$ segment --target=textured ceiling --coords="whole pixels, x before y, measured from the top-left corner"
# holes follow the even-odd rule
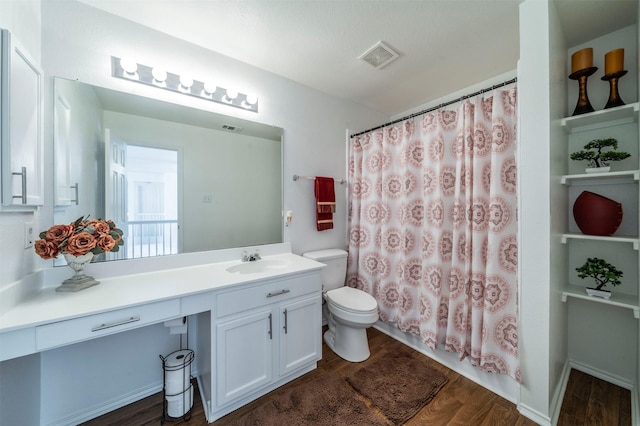
[[[81,0],[82,2],[287,78],[337,97],[348,99],[391,115],[395,115],[447,94],[515,69],[519,55],[518,8],[522,0]],[[637,0],[556,0],[563,24],[567,22],[567,40],[580,39],[586,30],[597,33],[598,28],[585,29],[580,23],[583,17],[597,16],[605,29],[609,23],[608,19],[628,20],[630,25],[637,18]],[[382,41],[400,54],[399,58],[381,69],[377,69],[357,58],[378,41]],[[573,7],[580,2],[579,13]]]

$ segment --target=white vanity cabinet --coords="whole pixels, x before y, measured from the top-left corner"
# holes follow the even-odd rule
[[[221,406],[256,390],[271,382],[273,378],[272,372],[273,336],[273,311],[268,307],[247,312],[237,317],[218,323],[215,328],[216,340],[215,362],[216,405]]]
[[[220,293],[216,296],[216,305],[211,314],[212,341],[216,345],[212,355],[213,392],[208,420],[213,421],[287,382],[313,369],[321,356],[321,307],[322,303],[320,274],[316,272],[278,280],[268,281]]]
[[[211,422],[315,368],[321,356],[321,268],[325,265],[291,253],[289,243],[260,246],[264,264],[241,262],[242,249],[231,249],[184,256],[167,268],[167,259],[123,265],[129,273],[108,277],[99,273],[114,266],[103,264],[92,265],[100,284],[78,293],[61,293],[54,290],[68,272],[59,268],[40,271],[19,284],[31,287],[31,293],[0,314],[0,361],[3,374],[11,369],[13,379],[2,378],[2,386],[8,381],[19,383],[25,376],[33,379],[16,387],[19,396],[0,396],[0,405],[14,407],[10,401],[25,401],[11,416],[20,417],[19,411],[40,410],[40,424],[79,424],[162,390],[161,366],[156,355],[170,352],[184,345],[195,351],[194,373],[207,419]],[[178,341],[161,322],[188,316],[189,333]],[[85,392],[82,398],[77,398],[77,389],[89,389],[102,379],[101,392]],[[0,290],[0,300],[5,301],[14,296],[9,289]],[[135,349],[136,338],[148,339],[141,350]],[[72,375],[60,372],[73,367]],[[33,395],[45,395],[34,400]]]
[[[0,143],[2,155],[1,169],[1,200],[2,210],[43,205],[44,196],[43,159],[43,120],[42,73],[37,64],[9,31],[0,29]]]

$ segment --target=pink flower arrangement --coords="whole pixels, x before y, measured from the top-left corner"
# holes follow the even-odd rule
[[[40,239],[35,242],[35,251],[41,258],[46,259],[56,258],[60,253],[80,256],[91,252],[96,255],[106,252],[117,252],[124,243],[123,236],[123,231],[117,228],[115,223],[111,220],[91,219],[87,216],[79,218],[69,225],[54,225],[47,230],[39,234]]]

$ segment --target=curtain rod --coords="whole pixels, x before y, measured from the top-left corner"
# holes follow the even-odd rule
[[[351,135],[350,138],[354,137],[373,131],[392,125],[402,121],[410,119],[444,107],[478,95],[517,82],[517,77],[507,81],[485,88],[473,93],[462,96],[458,98],[418,112],[409,115],[361,132]]]

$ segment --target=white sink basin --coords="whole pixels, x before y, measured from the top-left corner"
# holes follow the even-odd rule
[[[248,274],[270,272],[283,269],[289,266],[289,261],[278,259],[263,259],[261,260],[244,262],[225,269],[226,271],[231,273]]]

